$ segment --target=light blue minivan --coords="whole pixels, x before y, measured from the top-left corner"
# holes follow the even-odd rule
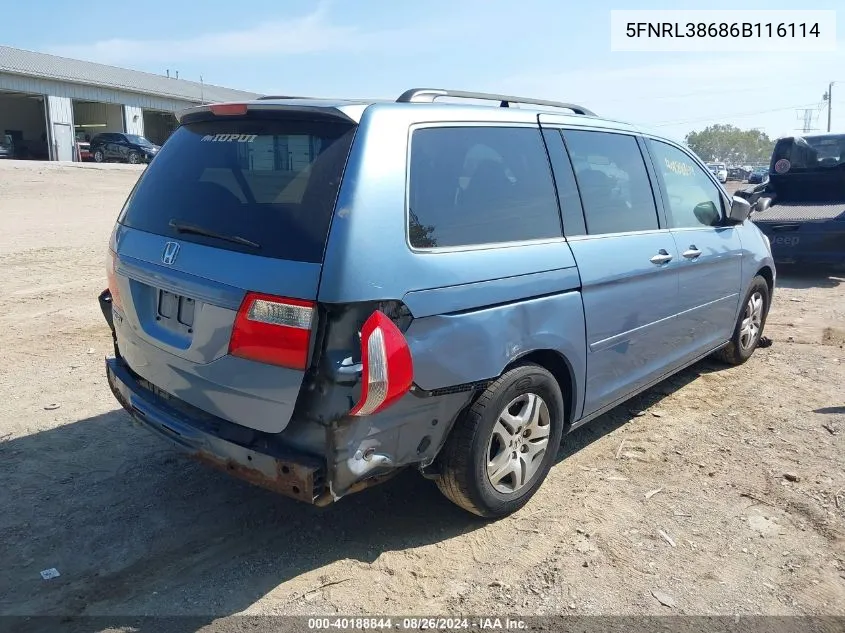
[[[115,356],[106,360],[109,386],[134,419],[210,465],[304,502],[325,505],[384,480],[407,466],[416,468],[456,504],[482,517],[502,517],[522,507],[541,485],[555,460],[562,436],[680,369],[714,353],[733,365],[746,361],[760,341],[777,276],[768,241],[748,218],[748,202],[728,195],[704,164],[683,145],[604,118],[574,104],[460,91],[412,89],[390,103],[277,98],[196,107],[180,115],[180,126],[147,168],[120,212],[109,246],[108,288],[99,301],[114,334]]]

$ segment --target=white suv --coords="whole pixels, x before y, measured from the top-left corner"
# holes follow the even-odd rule
[[[709,169],[713,172],[721,183],[726,183],[728,178],[727,169],[725,164],[718,163],[712,163],[707,165]]]

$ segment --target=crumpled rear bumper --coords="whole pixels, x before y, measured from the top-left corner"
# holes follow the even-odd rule
[[[251,434],[238,438],[238,429],[227,427],[230,423],[210,415],[199,415],[194,411],[185,411],[186,405],[157,390],[150,384],[134,375],[121,358],[107,358],[106,363],[107,380],[114,396],[129,413],[133,420],[164,438],[195,459],[252,483],[306,503],[321,505],[331,502],[332,498],[326,491],[325,460],[287,449],[275,443]]]

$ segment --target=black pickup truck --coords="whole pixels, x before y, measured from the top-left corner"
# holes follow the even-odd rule
[[[751,218],[770,240],[775,263],[783,264],[828,265],[845,265],[845,134],[820,134],[781,138],[776,143],[770,163],[768,181],[736,193],[753,204]]]

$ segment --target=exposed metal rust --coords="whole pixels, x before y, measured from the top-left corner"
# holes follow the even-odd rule
[[[315,503],[316,492],[314,484],[315,480],[316,468],[290,462],[275,460],[275,477],[269,477],[262,471],[248,467],[232,459],[222,459],[216,456],[201,451],[191,454],[194,459],[253,484],[283,495],[311,504]]]
[[[391,479],[404,469],[404,467],[399,467],[382,474],[371,477],[355,483],[349,489],[344,492],[342,496],[347,496],[381,484]],[[330,492],[327,490],[313,501],[316,506],[323,507],[333,504],[335,501]]]

